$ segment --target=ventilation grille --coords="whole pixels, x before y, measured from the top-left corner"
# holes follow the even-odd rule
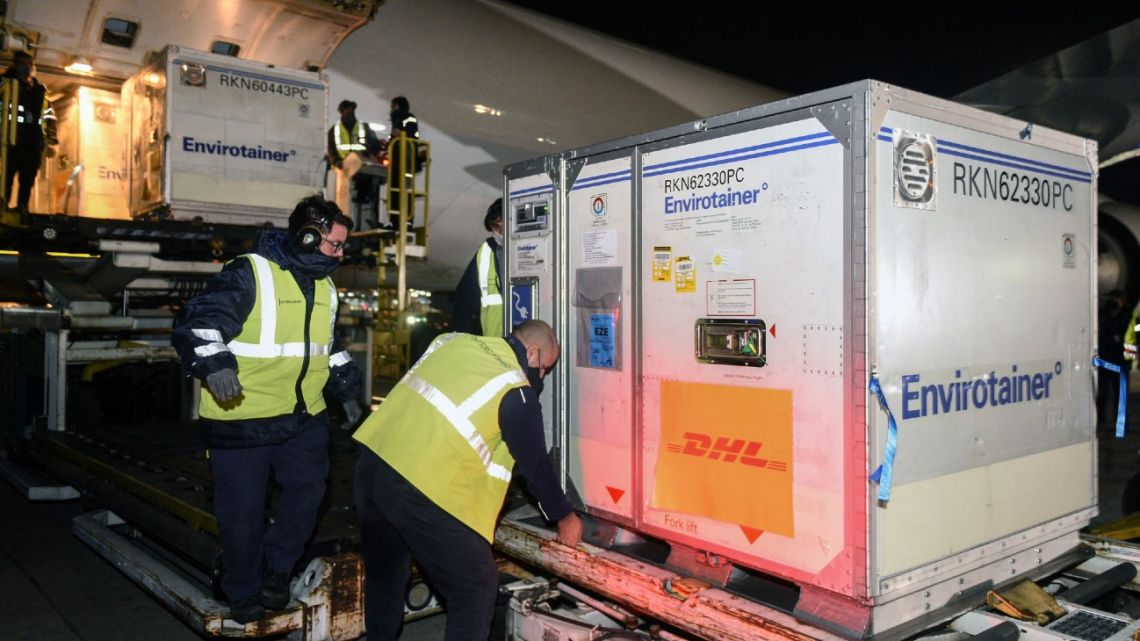
[[[895,205],[925,209],[933,209],[936,183],[935,152],[933,137],[899,131],[895,149]]]

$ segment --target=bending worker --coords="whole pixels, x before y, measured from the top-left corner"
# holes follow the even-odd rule
[[[582,526],[563,492],[547,452],[538,397],[545,375],[558,359],[560,349],[552,328],[542,321],[528,321],[506,339],[451,333],[439,337],[353,437],[364,445],[356,470],[355,497],[362,528],[361,546],[366,568],[366,625],[369,641],[393,641],[398,637],[404,613],[404,594],[413,557],[446,603],[447,616],[445,641],[486,641],[490,630],[498,586],[498,573],[490,544],[515,463],[547,519],[558,522],[558,541],[574,547],[581,538]]]
[[[214,509],[219,528],[225,569],[220,583],[230,605],[232,619],[242,624],[262,618],[265,609],[282,609],[289,603],[289,576],[314,528],[329,466],[329,424],[323,392],[326,387],[343,403],[350,422],[360,418],[360,376],[347,353],[334,347],[332,331],[336,318],[337,291],[329,275],[339,264],[351,223],[334,204],[317,195],[300,200],[289,218],[288,232],[269,229],[260,234],[256,252],[231,261],[211,280],[205,292],[183,305],[171,339],[187,371],[205,382],[199,405],[201,431],[214,480]],[[271,469],[281,487],[273,523],[266,529],[264,508]]]
[[[503,303],[501,278],[503,242],[502,198],[498,198],[488,207],[483,223],[486,230],[491,233],[479,247],[464,273],[456,289],[453,326],[455,331],[496,337],[503,336]]]

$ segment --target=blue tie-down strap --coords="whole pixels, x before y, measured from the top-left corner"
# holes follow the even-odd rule
[[[1125,433],[1127,398],[1127,383],[1124,371],[1121,366],[1104,360],[1098,357],[1092,358],[1092,365],[1106,369],[1116,373],[1119,378],[1119,395],[1116,423],[1116,429],[1115,434],[1116,438],[1123,438]]]
[[[877,379],[872,376],[869,383],[869,390],[876,395],[881,409],[886,412],[888,419],[888,431],[882,464],[872,472],[869,478],[871,482],[879,484],[878,500],[884,503],[889,502],[893,475],[893,467],[897,448],[898,434],[897,423],[887,403],[885,396]]]

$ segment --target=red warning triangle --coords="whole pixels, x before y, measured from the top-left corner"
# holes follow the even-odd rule
[[[738,527],[740,527],[745,536],[748,540],[750,544],[754,543],[762,534],[764,530],[757,529],[742,525]]]
[[[605,486],[612,499],[615,504],[617,504],[625,493],[625,490],[614,488],[609,486]]]
[[[773,337],[776,337],[776,326],[774,323],[769,329],[770,332]]]

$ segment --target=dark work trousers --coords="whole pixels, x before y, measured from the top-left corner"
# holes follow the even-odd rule
[[[446,614],[445,641],[485,641],[489,635],[498,587],[498,572],[490,545],[483,537],[440,508],[367,448],[362,448],[356,471],[355,490],[356,506],[362,529],[361,547],[366,569],[365,596],[366,629],[368,641],[394,641],[398,638],[404,613],[405,592],[409,579],[411,562],[414,558],[443,602]]]
[[[230,602],[259,594],[262,583],[263,558],[267,569],[276,572],[291,572],[314,528],[329,468],[328,427],[325,421],[309,418],[310,425],[289,440],[281,444],[237,449],[210,449],[209,460],[214,479],[214,510],[218,523],[225,567],[220,586]],[[276,504],[273,524],[266,529],[264,515],[268,482],[271,469],[281,488]]]
[[[15,177],[19,174],[18,196],[16,202],[16,207],[21,210],[26,210],[29,204],[31,193],[41,162],[43,150],[42,145],[29,145],[25,146],[12,146],[8,147],[7,168],[5,178],[5,194],[7,199],[4,204],[11,202],[10,198]]]

